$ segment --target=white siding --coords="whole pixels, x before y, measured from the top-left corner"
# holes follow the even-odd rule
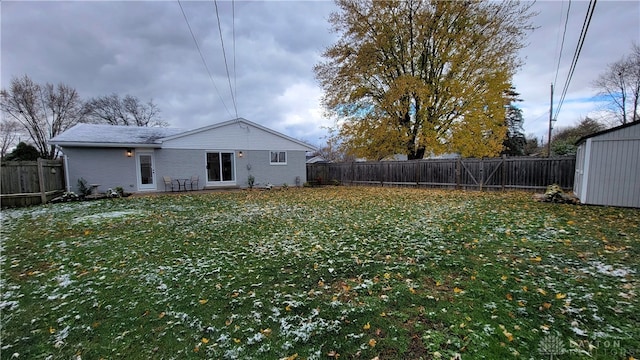
[[[204,149],[208,150],[225,149],[252,150],[296,150],[305,151],[309,148],[285,138],[243,122],[237,122],[228,124],[224,126],[216,127],[163,141],[162,149]]]
[[[582,203],[588,204],[631,207],[640,207],[640,124],[609,132],[589,138],[579,146],[576,162],[576,176],[580,170],[584,176],[576,177],[574,188]]]
[[[587,192],[587,201],[591,204],[636,207],[640,207],[640,140],[617,140],[600,141],[593,139],[591,152],[590,167]]]

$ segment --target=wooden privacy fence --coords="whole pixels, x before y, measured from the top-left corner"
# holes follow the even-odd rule
[[[62,160],[49,160],[39,159],[36,161],[9,161],[0,163],[0,203],[2,207],[16,207],[42,204],[58,196],[64,192],[65,186],[63,164]]]
[[[335,163],[323,163],[307,164],[307,179],[311,182],[325,184],[336,182],[347,185],[405,186],[422,187],[436,187],[484,190],[488,189],[501,190],[514,189],[541,190],[552,184],[558,184],[564,189],[572,189],[575,169],[575,156],[565,157],[539,158],[531,157],[512,157],[473,159],[437,159],[402,161]]]

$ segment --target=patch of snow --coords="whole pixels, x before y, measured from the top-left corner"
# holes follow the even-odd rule
[[[68,274],[62,274],[57,276],[56,276],[55,280],[57,281],[59,286],[64,288],[71,284],[73,282],[70,278],[70,275]]]
[[[7,310],[12,311],[16,308],[18,307],[19,303],[16,301],[6,301],[2,300],[4,301],[0,301],[0,310]]]
[[[611,265],[605,264],[601,262],[597,261],[593,261],[589,263],[595,268],[598,273],[615,277],[625,277],[631,274],[635,274],[635,271],[617,264],[617,268],[615,268]],[[582,270],[588,273],[590,273],[584,269]]]
[[[133,215],[140,214],[140,211],[130,210],[124,211],[115,211],[102,213],[80,217],[74,220],[74,224],[82,222],[99,222],[105,219],[111,219],[123,217],[129,215]]]
[[[580,336],[586,336],[587,334],[587,332],[586,331],[574,326],[571,329],[574,333]]]

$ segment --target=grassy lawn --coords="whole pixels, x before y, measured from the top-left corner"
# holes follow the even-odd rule
[[[640,214],[639,210],[535,203],[529,193],[491,193],[402,189],[333,187],[327,188],[158,196],[51,205],[2,211],[1,272],[1,358],[31,359],[182,359],[187,358],[230,359],[449,359],[460,353],[461,359],[628,359],[640,357]]]

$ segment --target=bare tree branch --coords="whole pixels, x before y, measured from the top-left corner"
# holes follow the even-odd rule
[[[79,96],[75,89],[63,84],[55,86],[48,83],[42,86],[33,81],[26,75],[20,78],[12,79],[9,90],[0,90],[0,106],[4,114],[21,124],[28,134],[43,158],[52,159],[57,156],[57,149],[47,143],[49,139],[61,133],[84,119],[84,115]]]
[[[152,100],[146,103],[142,103],[137,97],[131,95],[127,95],[123,98],[114,93],[110,95],[90,99],[85,104],[85,108],[90,118],[93,122],[113,125],[136,126],[148,127],[149,126],[156,126],[163,127],[169,125],[160,118],[160,110]]]
[[[21,128],[21,124],[14,120],[10,119],[3,119],[0,123],[0,158],[3,158],[7,155],[8,151],[12,146],[17,145],[16,141],[19,137],[19,132]]]
[[[632,49],[632,53],[613,63],[608,65],[607,69],[593,82],[593,86],[598,90],[598,95],[604,96],[608,101],[608,110],[611,114],[619,123],[623,124],[640,120],[639,110],[640,84],[640,46],[633,44]]]

